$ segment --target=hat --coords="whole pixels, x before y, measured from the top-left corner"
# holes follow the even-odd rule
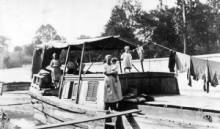
[[[109,54],[105,56],[105,58],[106,60],[110,58],[112,56]]]
[[[103,62],[107,62],[108,59],[112,57],[110,54],[109,54],[105,56],[105,61]]]

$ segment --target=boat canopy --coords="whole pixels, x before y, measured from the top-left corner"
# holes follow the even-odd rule
[[[40,44],[35,47],[42,49],[40,48],[44,49],[47,48],[45,49],[49,49],[53,48],[58,49],[66,48],[70,45],[68,43],[59,41],[57,40],[53,40],[55,41],[48,41],[50,42]]]
[[[124,48],[124,46],[130,46],[131,49],[134,49],[135,47],[135,45],[121,38],[119,37],[121,36],[105,36],[107,37],[102,37],[86,39],[75,40],[75,41],[67,43],[65,42],[56,41],[52,41],[47,43],[41,44],[36,47],[41,48],[52,49],[50,48],[59,49],[63,49],[68,47],[69,45],[71,48],[71,50],[78,50],[82,49],[83,44],[85,44],[85,49],[88,50],[120,50]]]
[[[119,37],[121,36],[108,36],[104,37],[100,37],[96,38],[84,39],[76,40],[72,42],[53,41],[46,43],[42,43],[44,44],[37,45],[38,50],[41,49],[42,51],[43,56],[39,55],[39,58],[43,57],[42,58],[42,68],[44,68],[48,66],[52,58],[52,55],[55,51],[59,56],[61,52],[64,48],[65,49],[67,50],[67,53],[69,53],[69,49],[68,49],[69,47],[71,52],[71,50],[85,51],[117,51],[117,53],[120,53],[122,49],[123,50],[125,46],[130,46],[131,49],[135,49],[136,46],[133,44],[121,38]],[[84,50],[83,50],[83,46],[84,46]]]
[[[69,43],[70,46],[74,46],[82,48],[83,44],[85,44],[85,49],[88,50],[120,50],[124,48],[126,46],[130,46],[131,49],[134,49],[135,47],[135,45],[121,38],[119,37],[121,36],[105,36],[107,37],[102,37],[87,39],[83,39],[77,40],[74,42]]]

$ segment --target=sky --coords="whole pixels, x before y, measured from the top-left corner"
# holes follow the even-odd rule
[[[0,35],[4,35],[10,39],[9,46],[12,49],[14,46],[27,44],[31,43],[37,29],[43,24],[50,24],[57,30],[58,34],[65,37],[69,41],[73,40],[81,35],[87,35],[92,37],[101,35],[100,34],[104,31],[104,27],[108,20],[111,14],[111,11],[118,2],[118,0],[0,0]],[[144,10],[148,11],[157,7],[159,0],[139,0],[142,2],[142,6]],[[176,0],[164,0],[164,3],[169,6],[173,6]]]

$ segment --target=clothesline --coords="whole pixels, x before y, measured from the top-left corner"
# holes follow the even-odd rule
[[[170,51],[179,52],[177,51],[162,45],[158,44],[154,42],[150,42],[150,43],[145,43],[142,45],[140,46],[143,47],[151,43],[162,48]],[[134,49],[130,51],[133,51],[137,48]],[[181,53],[181,52],[180,51],[180,53]]]
[[[167,47],[156,43],[154,42],[151,43],[153,44],[167,50],[176,52],[183,53],[178,51],[177,51],[173,49]],[[187,54],[186,53],[186,55],[187,55]]]
[[[191,77],[192,76],[194,80],[202,79],[204,80],[204,84],[203,88],[208,94],[209,90],[209,86],[210,84],[214,87],[215,87],[220,84],[220,62],[216,62],[211,60],[198,58],[197,57],[193,57],[187,54],[185,54],[169,48],[163,45],[158,44],[154,42],[150,42],[150,43],[145,43],[139,47],[142,47],[151,43],[151,44],[162,48],[168,50],[172,52],[177,52],[179,53],[175,53],[175,57],[174,58],[177,69],[180,73],[185,72],[187,72],[187,76],[189,83],[190,86],[192,86]],[[150,59],[149,61],[149,69],[150,67]],[[169,60],[169,65],[171,60]],[[134,51],[135,49],[131,50]],[[173,64],[172,67],[174,66]],[[169,67],[170,69],[170,66],[168,66]],[[189,75],[191,76],[188,76]]]
[[[204,84],[203,88],[208,94],[209,90],[209,84],[210,84],[214,87],[215,87],[220,84],[220,63],[206,59],[196,58],[198,57],[193,57],[187,54],[185,54],[169,48],[163,45],[158,44],[154,42],[150,42],[150,43],[146,43],[142,45],[142,47],[151,43],[156,46],[160,47],[169,51],[178,52],[178,56],[176,53],[175,56],[175,63],[177,68],[179,72],[187,72],[187,76],[187,77],[189,81],[189,85],[191,86],[191,76],[192,76],[194,80],[202,79],[204,80]],[[188,76],[189,73],[190,76]],[[207,77],[208,79],[208,80],[206,79]],[[169,62],[170,64],[170,59]],[[204,77],[205,75],[205,79]]]

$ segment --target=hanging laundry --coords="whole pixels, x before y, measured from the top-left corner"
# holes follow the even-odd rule
[[[175,60],[176,64],[177,70],[182,73],[183,72],[188,72],[190,68],[190,56],[179,52],[176,52]]]
[[[190,68],[190,75],[194,78],[192,79],[199,81],[197,80],[202,79],[204,81],[203,90],[207,92],[209,92],[209,88],[207,84],[208,69],[207,64],[207,60],[202,59],[194,57],[191,57],[190,60],[191,65]],[[191,77],[189,76],[188,78],[190,83],[189,84],[191,87]]]
[[[207,77],[207,60],[202,59],[193,57],[191,57],[191,62],[190,73],[192,77],[193,75],[193,79],[196,80],[203,79]]]
[[[212,86],[217,87],[215,86],[219,85],[220,81],[220,62],[210,61],[208,61],[208,82],[210,82]]]
[[[170,55],[169,60],[168,67],[170,71],[171,72],[175,72],[174,68],[175,66],[175,60],[176,52],[172,51],[170,51]]]

